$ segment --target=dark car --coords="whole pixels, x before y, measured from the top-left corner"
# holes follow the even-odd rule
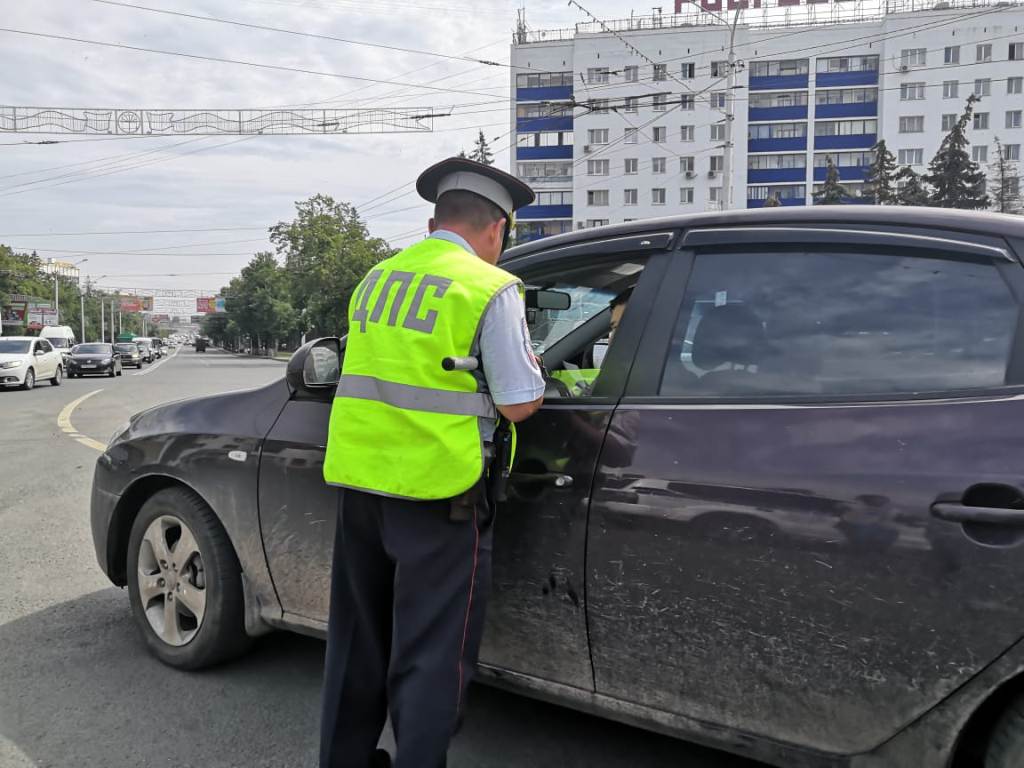
[[[480,667],[484,678],[514,690],[785,766],[957,766],[1017,767],[1024,747],[1024,278],[1024,218],[930,209],[832,206],[705,214],[584,230],[516,247],[501,263],[525,281],[532,341],[552,374],[542,410],[519,426],[515,465],[495,524],[493,584]],[[115,584],[127,585],[136,622],[153,653],[172,666],[195,668],[236,656],[252,637],[272,628],[324,634],[337,494],[320,475],[342,341],[322,338],[299,349],[281,380],[262,388],[164,405],[136,415],[97,461],[92,498],[92,528],[100,565]],[[613,302],[625,308],[612,336]]]
[[[114,349],[120,356],[122,367],[127,366],[138,368],[142,368],[143,359],[142,352],[139,345],[134,342],[124,342],[114,344]]]
[[[122,375],[122,365],[121,354],[116,350],[116,346],[108,343],[83,343],[73,347],[68,361],[67,377],[72,378],[88,375],[105,375],[111,377]]]
[[[208,341],[206,338],[200,337],[195,340],[195,351],[205,353],[207,349]]]
[[[137,337],[132,341],[138,346],[143,361],[147,363],[152,363],[156,357],[153,345],[151,339],[143,337]]]

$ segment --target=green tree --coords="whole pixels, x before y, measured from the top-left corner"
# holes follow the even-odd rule
[[[826,178],[819,192],[814,194],[814,205],[836,205],[843,204],[847,197],[847,193],[840,183],[840,178],[838,170],[830,155],[827,160]]]
[[[296,327],[297,314],[288,298],[288,286],[284,270],[279,266],[273,254],[266,252],[256,254],[241,271],[240,275],[232,280],[225,294],[225,309],[243,332],[253,338],[256,347],[276,350],[281,339],[287,337]]]
[[[486,165],[493,165],[493,156],[488,143],[481,129],[475,142],[473,150],[469,153],[469,159],[479,162]]]
[[[370,237],[354,207],[324,195],[317,195],[296,204],[297,216],[291,223],[281,222],[270,229],[270,239],[283,259],[287,277],[288,293],[296,316],[303,318],[304,327],[298,328],[299,332],[320,335],[344,334],[348,331],[347,310],[352,293],[359,282],[372,266],[394,253],[384,240]]]
[[[965,107],[957,122],[943,140],[939,149],[929,165],[929,172],[923,178],[931,188],[930,204],[936,207],[967,209],[983,209],[989,207],[989,199],[986,193],[986,179],[978,164],[972,160],[967,150],[970,142],[967,137],[967,127],[971,120],[978,97],[971,93],[966,102]]]
[[[921,175],[917,173],[908,165],[901,168],[896,174],[897,192],[896,204],[902,206],[927,206],[930,202],[930,196]]]
[[[881,139],[873,146],[874,157],[872,162],[866,169],[864,192],[864,200],[876,205],[892,205],[897,204],[897,191],[895,185],[895,179],[898,169],[896,159],[888,149],[885,140]]]
[[[996,152],[993,161],[989,166],[989,186],[994,210],[1003,213],[1019,213],[1021,209],[1021,204],[1018,173],[1016,163],[1007,158],[1005,148],[996,136],[995,141]]]

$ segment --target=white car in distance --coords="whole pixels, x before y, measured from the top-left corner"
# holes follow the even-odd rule
[[[47,379],[55,386],[60,385],[64,372],[62,355],[46,339],[30,337],[0,337],[0,387],[20,387],[27,390],[33,388],[38,380]]]

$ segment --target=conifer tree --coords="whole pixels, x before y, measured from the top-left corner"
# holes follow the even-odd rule
[[[929,172],[922,179],[931,187],[930,204],[935,207],[969,209],[983,209],[989,207],[985,175],[967,151],[970,142],[966,133],[978,97],[971,93],[966,102],[964,111],[944,139],[939,149],[929,165]]]

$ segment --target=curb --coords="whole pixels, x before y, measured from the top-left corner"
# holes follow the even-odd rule
[[[231,355],[238,358],[252,360],[260,360],[283,363],[286,364],[290,358],[268,357],[232,352],[228,352],[225,350],[221,350]]]

